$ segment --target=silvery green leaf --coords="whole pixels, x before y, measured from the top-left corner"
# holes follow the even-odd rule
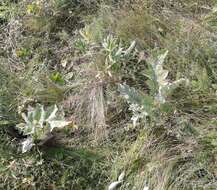
[[[56,114],[58,110],[57,106],[55,104],[53,111],[52,111],[47,119],[47,121],[53,120],[56,116]]]
[[[123,180],[125,176],[125,172],[124,171],[119,175],[118,180],[119,181],[123,181]]]
[[[41,106],[41,116],[39,121],[39,125],[43,128],[43,125],[45,121],[46,113],[44,109],[44,106]]]
[[[147,83],[149,85],[150,91],[153,94],[151,95],[155,95],[155,98],[158,102],[163,103],[166,101],[166,94],[164,89],[170,84],[167,79],[167,77],[169,72],[168,71],[163,69],[163,65],[166,57],[168,53],[168,51],[166,51],[166,52],[153,58],[153,57],[149,59],[149,65],[151,66],[146,73],[146,75],[149,79]]]
[[[38,104],[36,108],[34,109],[29,110],[28,114],[28,118],[25,114],[21,114],[26,123],[24,124],[22,123],[16,126],[21,131],[26,135],[30,136],[31,139],[27,139],[22,143],[23,145],[22,147],[23,151],[28,151],[26,150],[31,149],[32,144],[33,146],[33,141],[39,141],[43,142],[44,139],[45,141],[47,136],[48,137],[54,128],[62,128],[70,124],[71,123],[57,118],[56,114],[58,110],[57,106],[51,107],[46,111],[44,110],[44,106]]]
[[[161,54],[157,57],[157,65],[163,65],[164,62],[166,57],[167,57],[168,53],[168,49],[165,53]]]
[[[28,124],[27,126],[26,124],[24,131],[25,135],[31,135],[35,133],[36,127],[32,124]]]
[[[45,120],[47,120],[55,108],[55,105],[51,105],[53,106],[50,106],[46,109],[45,114]]]
[[[149,190],[149,187],[148,186],[144,186],[143,190]]]
[[[164,86],[168,84],[168,81],[166,79],[168,75],[169,72],[167,70],[163,70],[163,68],[159,66],[157,66],[155,71],[156,73],[157,79],[157,83],[158,81],[159,86]]]
[[[121,55],[123,52],[123,48],[120,48],[116,51],[115,56],[121,56]]]
[[[136,45],[136,41],[133,41],[130,46],[125,52],[125,56],[126,55],[130,54],[135,47]]]
[[[125,97],[128,102],[128,103],[133,104],[141,104],[141,103],[143,99],[143,96],[142,98],[141,94],[138,93],[135,88],[133,88],[127,85],[124,85],[120,84],[119,87],[119,91],[122,96]]]
[[[50,132],[52,132],[54,128],[62,128],[70,124],[72,122],[68,122],[63,120],[51,120],[53,121],[48,121],[50,125]]]
[[[22,153],[24,153],[30,150],[35,144],[33,143],[33,139],[30,137],[29,137],[24,141],[22,143]]]
[[[29,122],[28,118],[25,113],[22,113],[21,115],[25,122],[28,123]]]
[[[153,104],[154,102],[152,97],[138,93],[135,89],[130,87],[127,85],[121,85],[120,83],[119,88],[120,94],[125,98],[130,106],[129,107],[129,111],[130,109],[133,113],[133,115],[131,119],[133,121],[133,125],[136,126],[139,119],[143,119],[147,117],[145,116],[151,115],[153,111]]]
[[[159,91],[159,96],[161,93],[163,97],[167,97],[169,95],[177,88],[183,85],[186,86],[189,84],[189,80],[187,79],[182,78],[182,79],[177,80],[171,83],[169,83],[166,85],[162,87],[161,88]]]
[[[134,128],[137,124],[137,122],[139,119],[138,115],[133,115],[131,118],[131,119],[133,123]]]
[[[41,107],[42,107],[39,103],[34,110],[33,113],[34,122],[35,121],[39,122],[38,121],[40,120],[41,116]]]
[[[110,53],[108,57],[110,62],[114,63],[115,62],[112,55]],[[110,67],[112,66],[110,65],[109,65]]]
[[[104,43],[103,41],[102,45],[105,49],[106,51],[111,52],[117,47],[117,41],[112,35],[108,35],[106,39],[104,39]]]
[[[119,187],[122,182],[123,181],[117,181],[113,182],[109,185],[108,190],[114,190],[118,188],[116,187]]]
[[[163,94],[163,90],[161,86],[159,88],[159,92],[158,93],[155,97],[155,98],[158,102],[162,103],[162,104],[166,102],[165,96],[167,95],[164,93]]]

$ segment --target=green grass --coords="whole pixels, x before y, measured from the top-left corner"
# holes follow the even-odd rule
[[[107,180],[107,176],[104,172],[108,166],[107,161],[103,153],[98,153],[94,150],[90,150],[88,147],[84,148],[74,147],[76,148],[69,148],[61,146],[45,147],[41,148],[40,151],[36,148],[30,153],[22,154],[18,151],[19,140],[16,140],[10,136],[9,138],[1,128],[0,135],[1,133],[1,143],[0,150],[1,154],[0,175],[0,187],[3,189],[50,189],[48,188],[57,189],[95,189],[93,188],[102,189],[104,185],[103,181]],[[101,178],[101,182],[97,180]]]
[[[217,189],[217,135],[216,131],[217,123],[217,57],[216,50],[217,42],[215,18],[216,14],[215,10],[217,5],[214,0],[176,0],[168,1],[164,0],[106,1],[99,1],[93,0],[80,2],[65,0],[57,0],[36,4],[23,1],[16,2],[4,1],[0,6],[0,24],[0,156],[0,189],[37,189],[41,190],[46,189],[100,190],[106,189],[111,182],[116,181],[121,172],[125,171],[126,175],[119,189],[124,190],[143,190],[145,185],[154,190],[206,190]],[[156,54],[169,50],[164,66],[169,72],[168,80],[172,82],[181,78],[189,79],[189,84],[176,89],[167,98],[167,104],[153,116],[141,121],[138,126],[133,126],[130,119],[132,114],[127,103],[119,94],[118,85],[124,83],[142,93],[150,96],[147,74],[147,57]],[[20,147],[24,137],[15,130],[15,125],[21,121],[19,110],[25,111],[29,105],[34,107],[38,103],[48,106],[56,104],[64,111],[66,120],[72,120],[78,128],[69,128],[55,133],[55,139],[45,146],[36,146],[29,153],[21,154]],[[135,40],[137,52],[133,55],[114,64],[110,68],[106,52],[102,47],[103,40],[110,34],[117,38],[122,47],[129,47],[130,43]],[[82,29],[83,37],[78,30]],[[142,57],[142,61],[137,61]]]

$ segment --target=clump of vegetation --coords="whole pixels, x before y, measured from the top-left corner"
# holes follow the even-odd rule
[[[47,110],[49,111],[45,111],[43,106],[41,105],[37,105],[35,109],[31,108],[29,108],[28,115],[22,112],[22,116],[25,122],[26,123],[21,123],[16,126],[22,133],[28,137],[25,141],[22,142],[22,152],[24,153],[28,151],[34,146],[37,141],[41,141],[40,144],[42,144],[52,137],[51,132],[56,128],[62,128],[70,124],[71,123],[64,120],[65,119],[58,118],[56,114],[58,110],[57,106],[52,107]]]
[[[217,189],[217,155],[216,131],[217,123],[217,57],[216,50],[217,40],[215,30],[216,4],[215,0],[171,0],[99,1],[95,0],[81,1],[57,0],[47,1],[39,0],[30,2],[1,0],[0,5],[0,169],[0,189],[52,189],[99,190],[103,189],[144,190],[170,190]]]

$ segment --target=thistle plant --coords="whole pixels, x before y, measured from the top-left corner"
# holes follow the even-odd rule
[[[148,78],[147,83],[151,92],[148,94],[143,94],[128,86],[129,85],[124,85],[120,84],[119,87],[120,94],[125,98],[130,106],[129,105],[129,110],[132,111],[133,115],[131,119],[133,122],[134,127],[136,125],[138,120],[140,119],[144,119],[148,116],[154,116],[154,114],[159,108],[162,104],[166,103],[166,100],[169,94],[175,89],[182,84],[188,84],[188,80],[184,79],[183,78],[173,82],[169,82],[167,79],[169,72],[169,71],[163,69],[163,65],[166,57],[168,53],[168,51],[166,51],[166,52],[156,57],[152,57],[147,60],[148,66],[148,68],[145,74]]]
[[[22,113],[22,117],[25,122],[26,123],[21,123],[16,126],[23,134],[27,136],[26,141],[25,139],[22,143],[22,152],[24,153],[28,151],[37,143],[44,141],[50,136],[52,131],[56,128],[62,128],[70,124],[70,122],[65,121],[65,120],[57,115],[58,109],[56,105],[53,106],[49,108],[45,111],[43,105],[38,104],[35,109],[30,110],[32,109],[29,108],[28,114]]]
[[[184,83],[187,84],[188,82],[188,80],[184,79],[183,78],[173,82],[169,82],[167,78],[169,73],[169,71],[163,68],[165,60],[168,54],[168,51],[166,51],[166,52],[157,56],[154,56],[150,58],[147,60],[148,64],[148,69],[145,74],[148,78],[149,79],[147,82],[148,85],[150,90],[150,94],[155,97],[155,99],[158,103],[162,104],[166,102],[166,99],[170,92],[179,86]]]
[[[136,126],[138,120],[146,118],[146,116],[151,115],[152,115],[154,110],[153,111],[154,105],[154,101],[153,97],[149,96],[150,95],[145,95],[139,92],[135,89],[125,84],[124,85],[120,84],[119,87],[119,91],[121,95],[125,98],[130,106],[129,105],[129,110],[132,111],[133,114],[131,118],[132,121],[134,126]]]

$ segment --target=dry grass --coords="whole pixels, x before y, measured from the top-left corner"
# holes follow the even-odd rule
[[[0,61],[5,64],[0,70],[0,155],[0,188],[5,189],[73,189],[78,190],[87,189],[94,190],[107,188],[109,182],[116,180],[122,171],[127,172],[120,190],[142,190],[145,185],[154,190],[170,190],[217,189],[216,146],[216,119],[217,111],[216,85],[217,77],[216,50],[215,13],[211,12],[215,2],[211,0],[170,0],[143,0],[107,1],[98,6],[98,1],[81,1],[78,7],[70,1],[65,0],[55,4],[51,1],[46,3],[50,6],[41,5],[45,11],[30,14],[26,13],[27,4],[23,1],[17,4],[18,12],[10,15],[8,22],[1,25],[0,38]],[[147,68],[145,62],[138,63],[137,57],[121,62],[116,69],[111,70],[111,76],[108,75],[105,60],[105,53],[102,49],[102,39],[111,34],[121,39],[122,44],[127,46],[133,40],[137,41],[137,55],[141,51],[148,56],[153,53],[166,49],[170,52],[164,67],[170,71],[169,80],[173,81],[182,77],[190,79],[189,87],[180,87],[168,99],[169,112],[159,113],[158,117],[150,118],[136,127],[132,126],[130,118],[132,113],[128,110],[128,106],[120,96],[116,86],[120,83],[126,83],[145,93],[148,92],[145,73]],[[17,114],[18,106],[26,106],[37,102],[47,105],[58,104],[64,108],[66,118],[73,119],[79,129],[67,129],[59,134],[55,147],[42,147],[24,155],[20,154],[18,150],[22,137],[17,136],[17,132],[12,130],[15,123],[19,122],[20,118]],[[77,30],[85,26],[91,39],[88,43],[83,43],[82,38]],[[59,74],[59,78],[54,79],[50,76],[55,72]]]

